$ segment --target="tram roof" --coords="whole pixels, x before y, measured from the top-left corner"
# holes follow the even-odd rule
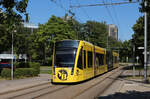
[[[76,40],[67,39],[58,41],[56,42],[67,41],[79,41],[81,40]]]
[[[93,44],[89,42],[83,40],[83,42],[85,42],[94,46],[97,48],[99,48],[105,50],[106,50],[106,49],[99,46]],[[81,41],[82,41],[82,40],[81,39]]]
[[[90,45],[92,45],[96,47],[96,48],[100,48],[101,49],[106,50],[106,49],[99,46],[97,46],[87,41],[83,40],[77,40],[65,39],[67,40],[62,40],[57,42],[66,41],[79,41],[77,42],[82,41],[89,44]]]

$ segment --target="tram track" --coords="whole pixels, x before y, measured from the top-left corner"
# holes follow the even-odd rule
[[[38,92],[42,92],[43,90],[54,89],[59,86],[57,85],[53,85],[50,83],[45,83],[47,84],[43,84],[38,86],[34,86],[29,88],[29,87],[24,89],[20,89],[13,92],[5,93],[2,95],[0,95],[0,99],[18,99],[16,98],[20,99],[20,97],[25,97],[31,94],[38,93]]]
[[[99,76],[93,79],[83,83],[75,85],[52,85],[51,83],[40,86],[38,86],[18,91],[5,94],[5,96],[1,96],[0,99],[19,99],[23,98],[28,99],[49,99],[51,96],[51,99],[60,99],[58,98],[67,99],[75,99],[79,98],[89,91],[95,87],[99,86],[103,87],[103,89],[99,89],[101,90],[97,93],[96,93],[95,97],[102,93],[102,92],[110,86],[113,82],[114,81],[110,82],[109,81],[108,79],[112,79],[115,80],[117,76],[121,74],[121,72],[119,67],[118,69],[112,70],[112,71],[105,74],[101,76]],[[104,86],[102,85],[106,83],[104,82],[108,82],[110,83],[106,86]],[[118,72],[119,70],[120,72]]]
[[[80,95],[82,95],[84,93],[88,92],[91,89],[97,86],[102,86],[98,93],[96,93],[96,95],[94,97],[96,97],[99,96],[101,93],[103,93],[107,88],[109,88],[110,85],[115,81],[116,78],[121,74],[122,74],[123,71],[119,72],[116,74],[116,72],[113,72],[113,73],[104,78],[105,78],[97,82],[96,83],[90,86],[83,90],[79,93],[74,96],[74,95],[72,99],[78,99]],[[106,84],[106,82],[108,82],[108,84]],[[114,76],[114,77],[111,77],[111,76]],[[110,81],[110,79],[112,80]],[[110,76],[110,75],[112,75]],[[115,75],[115,76],[114,76]],[[109,81],[109,82],[108,81]],[[104,83],[105,83],[105,84]]]
[[[16,95],[9,98],[10,99],[16,98],[21,96],[28,95],[28,94],[35,93],[35,92],[41,91],[48,88],[51,88],[55,86],[46,86],[47,87],[40,88],[36,90],[33,90],[22,94]],[[30,88],[27,89],[28,91]],[[24,91],[24,90],[21,90],[21,91]],[[25,89],[26,90],[26,89]]]
[[[33,97],[33,99],[40,98],[45,95],[55,93],[53,92],[61,91],[61,90],[69,87],[71,86],[65,85],[67,86],[63,86],[62,88],[59,88],[55,90],[47,92],[43,94],[39,95],[35,97]]]
[[[106,80],[109,81],[108,79],[110,79],[115,80],[118,75],[119,77],[120,73],[119,72],[118,73],[119,69],[116,71],[117,70],[114,70],[103,75],[93,79],[84,83],[76,85],[68,86],[70,87],[63,88],[60,90],[58,90],[52,93],[48,93],[42,96],[38,97],[35,98],[38,99],[49,99],[50,96],[51,98],[52,99],[61,99],[59,98],[64,99],[79,99],[77,98],[82,99],[78,97],[80,97],[83,94],[87,92],[94,87],[99,86],[100,86],[104,88],[103,89],[103,90],[100,89],[101,92],[99,92],[94,96],[97,96],[106,89],[108,85],[108,88],[113,82],[111,82],[107,85],[105,86],[104,87],[103,86],[103,83],[104,85]],[[113,77],[111,77],[111,75],[116,75]],[[116,73],[117,72],[118,72],[117,75]],[[81,97],[83,98],[85,97]]]
[[[26,93],[14,96],[7,98],[10,99],[20,99],[26,97],[26,99],[34,99],[42,97],[44,95],[53,93],[58,91],[59,90],[69,87],[69,86],[62,85],[64,86],[60,85],[53,85],[55,86],[45,87],[38,90],[33,91]]]

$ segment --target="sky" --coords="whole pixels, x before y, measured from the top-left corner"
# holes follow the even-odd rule
[[[46,23],[52,15],[54,15],[58,17],[62,17],[66,14],[64,13],[68,13],[68,10],[71,10],[76,15],[73,17],[81,23],[86,23],[86,21],[90,20],[100,22],[105,22],[108,24],[115,24],[118,28],[118,35],[120,40],[123,41],[131,39],[133,33],[134,33],[132,29],[133,25],[135,24],[137,19],[141,16],[143,16],[143,14],[139,12],[139,3],[129,4],[120,5],[106,6],[102,6],[86,7],[74,8],[70,8],[70,4],[71,6],[80,5],[99,4],[108,3],[123,2],[127,2],[127,0],[29,0],[29,3],[27,9],[28,14],[29,12],[30,22],[36,25],[40,24],[38,23],[42,24]]]

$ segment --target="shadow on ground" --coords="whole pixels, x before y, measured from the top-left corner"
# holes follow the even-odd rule
[[[140,65],[134,65],[135,69],[138,70],[143,70],[144,68],[144,66]],[[133,65],[129,66],[127,66],[123,67],[123,70],[133,70]]]
[[[150,99],[150,91],[148,92],[143,92],[133,91],[129,91],[125,93],[117,93],[106,96],[101,96],[95,99]]]
[[[141,65],[135,65],[135,72],[133,77],[133,66],[131,65],[132,66],[127,66],[122,68],[122,69],[124,72],[120,75],[119,76],[117,79],[123,80],[136,82],[139,83],[143,83],[150,84],[150,79],[149,81],[148,79],[146,83],[144,80],[144,67]],[[149,79],[150,77],[150,70],[147,70],[147,78]]]

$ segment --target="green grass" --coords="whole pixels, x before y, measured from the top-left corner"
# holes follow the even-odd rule
[[[40,68],[48,68],[52,66],[50,66],[40,66]]]
[[[5,80],[5,79],[0,76],[0,80]]]
[[[121,62],[120,61],[119,66],[127,66],[132,63],[123,63]]]
[[[132,80],[135,81],[133,80],[138,81],[144,81],[144,76],[134,76],[136,77],[131,76],[130,77],[126,77],[127,80]],[[148,82],[150,82],[150,76],[147,77]]]
[[[52,70],[40,70],[40,74],[51,74],[52,72]]]
[[[49,66],[40,66],[40,74],[51,74],[52,72],[51,67]]]
[[[131,76],[127,76],[129,77],[126,77],[126,79],[144,79],[144,77],[142,76],[133,76],[135,77]]]

